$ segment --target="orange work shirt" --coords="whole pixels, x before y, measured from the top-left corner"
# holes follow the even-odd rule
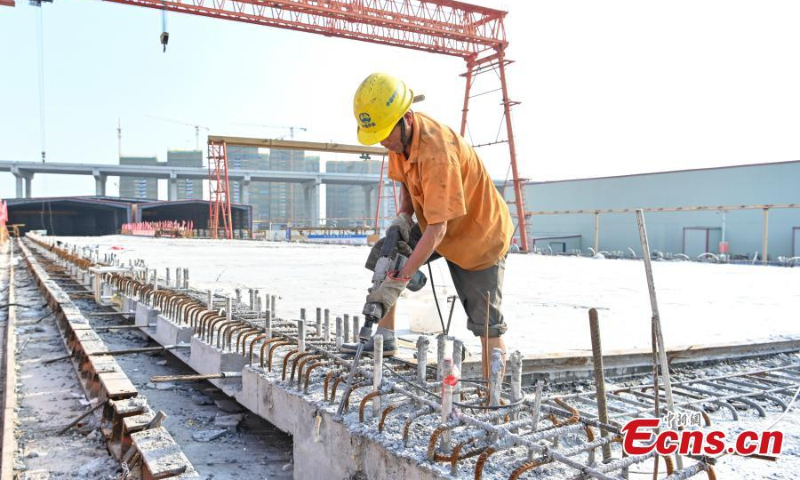
[[[429,224],[447,222],[445,237],[437,248],[439,254],[466,270],[482,270],[495,264],[508,250],[514,230],[507,204],[498,191],[476,152],[463,138],[448,127],[421,113],[414,112],[413,132],[409,157],[389,151],[389,177],[404,184],[410,194],[417,219],[423,232]]]

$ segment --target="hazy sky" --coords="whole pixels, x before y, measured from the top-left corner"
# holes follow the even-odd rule
[[[536,181],[800,159],[800,101],[800,28],[800,1],[521,1],[511,2],[474,2],[508,10],[509,57],[516,61],[508,70],[511,98],[523,102],[513,110],[521,174]],[[241,125],[248,124],[308,127],[297,139],[356,143],[351,99],[357,84],[373,70],[395,73],[428,99],[418,108],[458,128],[464,87],[462,59],[240,23],[168,13],[169,47],[163,54],[158,38],[161,31],[161,11],[87,0],[58,1],[43,8],[45,124],[48,162],[117,163],[117,118],[122,120],[124,155],[157,155],[165,161],[167,149],[193,149],[195,142],[194,128],[151,118],[157,116],[209,127],[212,133],[264,137],[284,136],[286,131]],[[19,0],[15,9],[0,6],[0,159],[38,161],[41,151],[37,54],[39,9]],[[475,144],[494,140],[500,128],[500,97],[494,93],[475,100],[469,127]],[[36,176],[34,195],[92,194],[95,186],[91,177]],[[504,178],[509,167],[506,147],[479,150],[494,177]],[[13,176],[0,173],[0,197],[14,196]],[[498,88],[497,77],[490,73],[479,78],[477,92]],[[109,193],[116,192],[116,179],[109,179]]]

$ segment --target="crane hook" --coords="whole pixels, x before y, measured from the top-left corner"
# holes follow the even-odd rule
[[[169,33],[165,31],[160,34],[160,41],[161,43],[163,48],[163,52],[165,52],[169,39]]]
[[[165,52],[169,39],[169,34],[167,30],[167,19],[166,2],[164,2],[164,7],[165,7],[162,11],[162,32],[160,35],[160,41],[162,45],[163,50],[161,51]]]

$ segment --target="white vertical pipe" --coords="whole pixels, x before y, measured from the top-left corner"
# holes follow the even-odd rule
[[[511,392],[511,396],[510,400],[512,404],[521,400],[523,396],[522,391],[522,355],[518,350],[513,352],[509,357]],[[519,412],[512,413],[512,421],[519,419]]]
[[[298,340],[298,353],[305,353],[305,322],[302,318],[301,320],[297,320]]]
[[[326,308],[324,311],[324,341],[327,341],[326,342],[330,340],[330,310]]]
[[[764,214],[763,219],[763,228],[762,251],[762,264],[767,266],[768,262],[768,250],[769,228],[769,208],[764,208],[763,210]]]
[[[595,212],[594,223],[594,245],[595,255],[599,250],[599,235],[600,219],[599,212]]]
[[[341,348],[343,341],[343,323],[342,318],[337,316],[335,323],[336,323],[335,328],[335,344],[337,349]]]
[[[373,360],[373,387],[375,391],[380,391],[382,382],[383,364],[383,347],[384,339],[382,334],[377,334],[373,336],[374,347]],[[372,405],[373,409],[373,417],[377,417],[381,410],[382,404],[380,395],[374,397]]]
[[[490,372],[489,379],[490,406],[499,406],[500,402],[502,381],[503,363],[503,354],[502,350],[498,348],[494,348],[491,354]]]

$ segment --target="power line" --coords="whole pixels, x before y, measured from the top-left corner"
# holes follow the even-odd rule
[[[39,9],[39,13],[37,25],[38,68],[39,82],[39,106],[40,128],[40,133],[41,153],[42,163],[46,162],[46,140],[45,117],[45,98],[44,94],[45,88],[44,78],[45,74],[44,67],[44,47],[43,32],[44,28],[43,23],[43,11],[41,3],[38,3]]]

